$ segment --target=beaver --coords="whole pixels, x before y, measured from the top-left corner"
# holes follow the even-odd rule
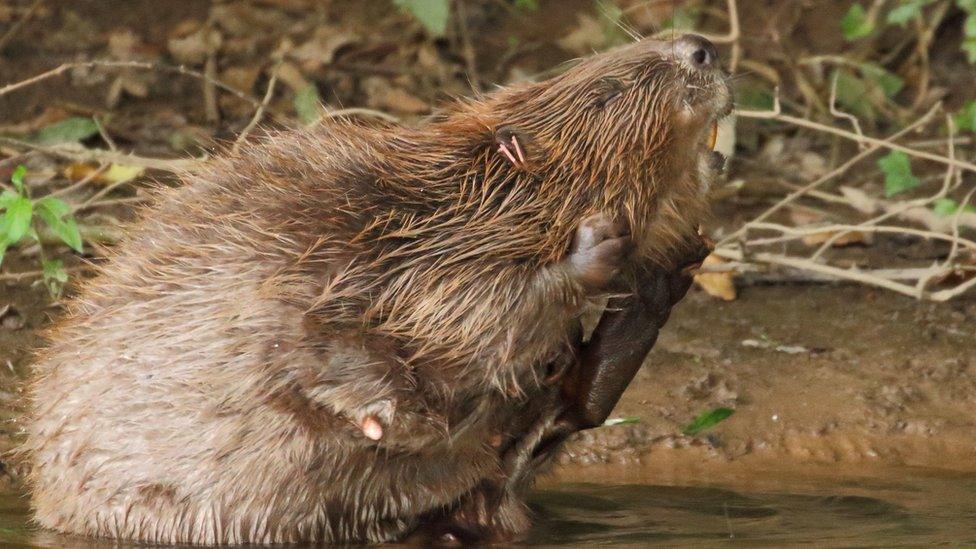
[[[659,292],[685,282],[680,263],[699,249],[698,227],[707,210],[704,192],[720,160],[711,150],[715,121],[731,111],[731,93],[711,44],[696,35],[667,42],[644,40],[586,59],[547,81],[513,86],[454,103],[417,127],[332,120],[304,129],[267,130],[264,137],[182,176],[183,186],[164,189],[94,278],[84,284],[35,362],[26,452],[34,517],[40,526],[68,533],[161,543],[383,542],[403,539],[431,524],[469,524],[501,536],[514,536],[529,525],[517,493],[568,432],[602,421],[633,374],[682,289]],[[645,280],[650,272],[652,295],[593,337],[612,344],[579,345],[578,318],[594,302],[616,292],[619,279]]]

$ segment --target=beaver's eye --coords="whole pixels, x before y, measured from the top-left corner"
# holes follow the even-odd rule
[[[624,84],[619,80],[608,77],[600,79],[596,96],[593,102],[594,106],[598,108],[603,108],[616,99],[620,97],[624,89]]]

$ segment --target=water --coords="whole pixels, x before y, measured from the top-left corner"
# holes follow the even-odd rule
[[[647,484],[563,483],[538,489],[529,501],[537,514],[536,527],[526,543],[531,546],[552,547],[608,546],[621,547],[757,546],[772,547],[807,545],[822,547],[882,547],[944,545],[976,545],[976,476],[918,476],[895,478],[887,481],[869,480],[802,481],[781,483],[783,489],[770,489],[767,481],[760,490],[703,485],[695,486],[660,486]],[[20,494],[0,494],[0,547],[95,547],[99,544],[33,530],[27,523],[26,499]]]

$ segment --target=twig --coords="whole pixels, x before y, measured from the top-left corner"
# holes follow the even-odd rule
[[[204,68],[203,93],[206,120],[213,125],[220,122],[220,112],[218,104],[218,95],[216,87],[214,83],[217,79],[217,47],[215,43],[214,32],[215,34],[213,16],[208,19],[205,31],[205,37],[207,52]]]
[[[231,150],[232,154],[236,154],[241,146],[246,140],[251,131],[259,124],[263,116],[266,107],[270,101],[273,95],[278,76],[278,70],[281,65],[280,60],[274,67],[264,96],[261,103],[257,108],[254,115],[235,141]]]
[[[28,271],[13,273],[0,273],[0,281],[5,282],[14,282],[31,279],[40,278],[44,276],[43,270],[36,270],[34,271]],[[69,274],[75,272],[91,271],[98,268],[92,265],[85,264],[72,267],[65,269]]]
[[[760,222],[766,219],[787,205],[810,191],[815,189],[830,180],[843,174],[854,165],[880,149],[881,145],[876,145],[863,150],[840,166],[810,183],[791,193],[718,243],[719,246],[725,245],[741,237],[747,233],[750,227],[750,223]],[[926,124],[942,105],[936,104],[927,113],[908,126],[891,135],[885,142],[891,142]],[[774,112],[779,111],[779,103],[777,99]]]
[[[971,287],[976,284],[976,277],[953,288],[937,292],[929,292],[923,288],[899,282],[895,280],[879,276],[875,273],[855,268],[846,269],[815,262],[811,260],[770,253],[758,253],[749,256],[753,261],[773,265],[783,266],[823,274],[839,280],[849,280],[872,286],[887,289],[917,299],[927,299],[935,301],[945,301],[963,293]],[[718,248],[713,252],[723,258],[739,261],[743,261],[743,254],[739,251],[726,248]]]
[[[11,26],[9,30],[0,38],[0,55],[3,51],[8,44],[13,38],[33,16],[42,4],[44,0],[35,0],[33,4],[28,9],[22,18]]]
[[[818,131],[835,135],[863,144],[867,144],[905,153],[910,156],[952,166],[967,171],[976,173],[976,164],[923,151],[894,143],[889,139],[881,139],[863,135],[805,119],[783,114],[778,108],[770,111],[737,110],[736,115],[743,118],[774,120]]]
[[[103,164],[93,170],[78,181],[66,187],[51,192],[48,196],[55,197],[69,194],[85,186],[104,173],[109,168],[109,164]]]
[[[467,70],[469,83],[474,91],[480,93],[482,90],[480,76],[477,65],[476,53],[471,38],[467,20],[467,12],[464,0],[456,0],[455,4],[456,8],[456,16],[458,24],[458,30],[462,44],[462,51]]]
[[[365,108],[348,108],[332,110],[326,110],[322,116],[322,118],[331,118],[347,116],[354,116],[358,115],[378,118],[395,123],[399,123],[400,119],[397,117],[381,111]]]
[[[0,97],[17,90],[60,75],[70,70],[80,68],[126,68],[148,70],[157,70],[176,73],[206,81],[211,81],[214,86],[231,94],[243,101],[247,102],[256,107],[260,105],[260,101],[241,90],[212,77],[195,70],[187,68],[181,65],[177,66],[139,61],[118,61],[95,60],[89,61],[65,63],[57,67],[24,80],[6,85],[0,89]]]
[[[142,157],[130,154],[99,149],[91,149],[57,146],[44,146],[12,138],[0,137],[0,142],[5,142],[16,147],[39,151],[80,162],[114,163],[123,165],[153,169],[170,172],[183,172],[191,170],[207,159],[206,157],[190,159],[159,159]]]
[[[731,44],[732,48],[729,65],[729,71],[734,72],[738,66],[741,55],[741,47],[739,42],[741,34],[740,24],[738,11],[737,0],[727,0],[727,9],[729,17],[729,29],[727,33],[723,35],[717,35],[702,33],[698,33],[703,37],[716,44]],[[664,38],[669,37],[673,34],[673,29],[667,29],[654,34],[654,38]]]

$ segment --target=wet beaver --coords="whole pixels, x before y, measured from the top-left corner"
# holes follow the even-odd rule
[[[185,177],[185,186],[165,192],[50,334],[51,346],[39,357],[31,390],[33,412],[25,450],[31,461],[32,504],[38,524],[63,532],[159,542],[228,543],[398,540],[428,524],[471,525],[505,536],[526,528],[525,517],[511,487],[531,477],[532,469],[567,432],[599,422],[620,395],[688,281],[678,271],[681,258],[698,253],[697,227],[706,208],[703,193],[716,162],[708,142],[715,120],[731,110],[730,93],[707,40],[689,35],[673,42],[643,41],[587,59],[552,80],[504,89],[455,105],[419,128],[365,126],[334,120],[309,129],[274,133]],[[619,271],[648,282],[636,306],[613,314],[588,347],[578,346],[577,317],[594,298],[618,291]]]

